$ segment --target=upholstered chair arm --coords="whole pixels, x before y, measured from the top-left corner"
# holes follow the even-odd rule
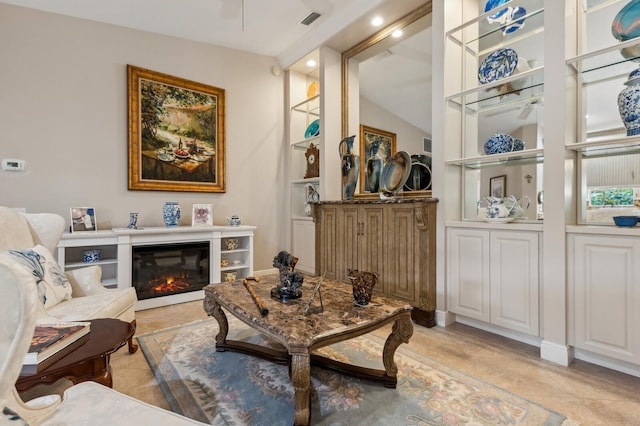
[[[64,272],[72,285],[72,297],[79,297],[88,296],[101,293],[101,292],[108,291],[101,283],[102,268],[98,265],[89,266]]]

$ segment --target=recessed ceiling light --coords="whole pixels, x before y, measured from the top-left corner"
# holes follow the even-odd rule
[[[383,20],[381,17],[377,16],[378,17],[374,17],[371,22],[371,25],[377,27],[383,24]]]
[[[314,59],[309,59],[308,61],[307,59],[306,65],[309,67],[314,67],[318,64],[317,63]]]
[[[392,35],[391,33],[392,37],[397,38],[401,37],[403,35],[403,31],[399,29],[394,31],[393,30]]]

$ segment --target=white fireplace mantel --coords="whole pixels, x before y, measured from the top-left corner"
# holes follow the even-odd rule
[[[146,227],[137,229],[121,228],[115,228],[109,231],[98,231],[100,235],[100,240],[86,238],[88,232],[64,235],[58,251],[58,259],[65,268],[78,267],[78,262],[72,262],[69,256],[65,256],[65,250],[72,248],[88,249],[96,244],[116,246],[115,251],[117,263],[116,282],[118,288],[132,287],[132,263],[133,247],[148,245],[170,245],[174,243],[208,242],[210,247],[209,272],[209,283],[222,283],[224,272],[233,270],[238,272],[238,277],[253,276],[253,237],[256,226],[242,225],[239,226],[187,226],[165,227]],[[204,295],[202,290],[141,300],[136,303],[136,310],[139,310],[202,299]],[[228,250],[225,243],[228,238],[237,239],[240,243],[238,249]],[[223,256],[237,260],[242,263],[236,265],[232,264],[226,267],[221,267],[221,260]]]

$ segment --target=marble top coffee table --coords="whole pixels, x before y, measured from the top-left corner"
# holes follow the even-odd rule
[[[374,296],[368,306],[355,306],[350,284],[324,279],[320,289],[324,308],[323,312],[304,314],[304,307],[308,302],[319,277],[305,277],[302,298],[283,303],[270,297],[270,290],[279,284],[278,274],[260,276],[260,281],[251,283],[254,291],[269,312],[266,316],[262,316],[253,298],[240,280],[231,283],[211,284],[205,287],[204,311],[218,321],[220,331],[216,337],[216,349],[220,351],[231,350],[262,357],[271,361],[290,365],[290,375],[295,392],[294,425],[307,425],[310,421],[310,364],[333,369],[342,373],[380,382],[386,387],[395,388],[397,381],[397,367],[394,360],[395,351],[401,343],[407,343],[414,332],[410,317],[412,306],[393,299]],[[371,369],[347,364],[313,353],[316,349],[368,333],[393,322],[392,330],[385,343],[382,355],[384,370]],[[253,328],[280,343],[285,349],[281,351],[245,342],[226,340],[229,329],[228,321],[222,308]],[[313,306],[320,305],[317,296]]]

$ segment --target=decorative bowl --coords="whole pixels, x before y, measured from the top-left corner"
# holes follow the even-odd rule
[[[224,274],[224,278],[225,282],[232,282],[236,280],[237,276],[237,271],[231,271],[229,272],[225,272]]]
[[[518,6],[510,11],[507,21],[509,24],[504,27],[502,31],[505,36],[516,31],[524,26],[525,17],[527,12],[525,8]]]
[[[514,138],[508,134],[500,133],[496,133],[487,139],[484,145],[484,150],[486,155],[492,155],[502,153],[507,153],[513,151],[514,145]],[[523,145],[524,148],[524,142]]]
[[[503,48],[495,51],[488,55],[482,62],[478,70],[478,79],[481,84],[485,84],[493,82],[512,75],[516,70],[518,63],[518,55],[513,49],[507,48]]]
[[[498,11],[487,17],[488,22],[491,23],[496,22],[500,23],[504,23],[504,22],[509,14],[511,7],[507,7]],[[487,12],[494,9],[503,4],[507,3],[510,0],[488,0],[485,5],[484,11]]]
[[[519,151],[524,150],[525,146],[525,145],[524,141],[518,138],[512,137],[513,138],[513,142],[512,151]]]
[[[238,240],[236,239],[226,239],[225,242],[227,250],[236,250],[238,247]]]
[[[319,119],[317,119],[312,122],[309,125],[306,130],[304,135],[305,139],[311,138],[319,135],[320,131],[319,123]]]
[[[409,176],[411,169],[411,157],[406,151],[398,151],[386,163],[381,173],[380,180],[380,186],[384,195],[394,195],[403,187]]]
[[[404,190],[410,191],[419,190],[428,190],[431,186],[431,157],[421,154],[411,155],[411,169],[408,177],[404,185]]]
[[[242,260],[238,259],[234,259],[236,260],[232,260],[234,261],[232,262],[234,266],[237,266],[242,264]]]
[[[623,227],[631,227],[636,226],[636,225],[640,219],[639,217],[635,216],[614,216],[613,219],[616,226]]]
[[[631,1],[622,8],[613,19],[611,27],[612,35],[619,41],[623,42],[640,36],[640,2],[636,0],[637,1]]]
[[[88,249],[90,250],[86,250],[82,251],[83,261],[83,262],[88,263],[99,262],[101,259],[101,250],[99,249]]]

